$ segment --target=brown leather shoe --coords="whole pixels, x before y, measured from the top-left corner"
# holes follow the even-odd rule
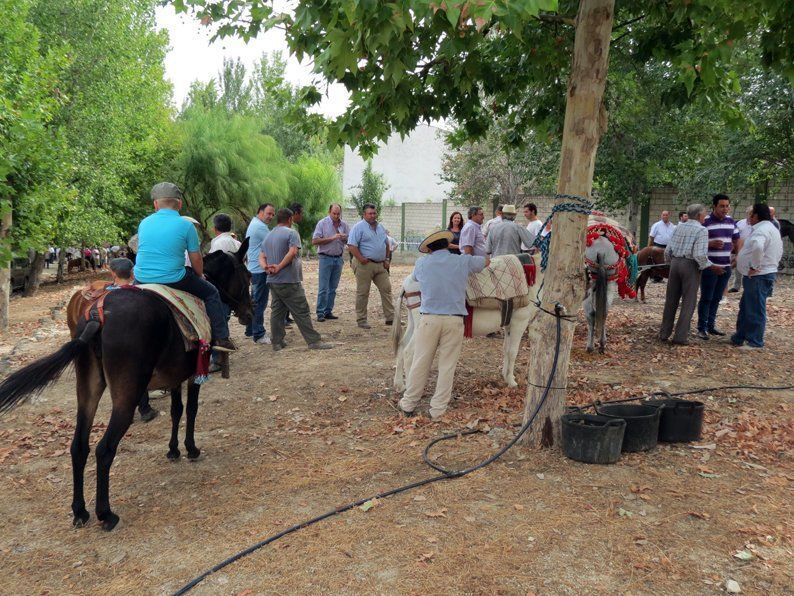
[[[236,346],[230,338],[219,339],[213,340],[211,344],[213,349],[220,351],[229,352],[238,350]]]

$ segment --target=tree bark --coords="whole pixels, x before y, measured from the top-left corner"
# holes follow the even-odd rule
[[[41,281],[41,276],[44,266],[46,257],[44,253],[36,252],[30,264],[29,272],[29,276],[27,277],[23,291],[23,296],[33,296],[38,289]]]
[[[0,264],[0,331],[5,331],[8,329],[9,317],[9,303],[11,284],[11,273],[10,269],[11,265],[10,261]],[[7,213],[5,213],[0,221],[0,243],[5,244],[13,222],[12,215],[10,208]]]
[[[568,88],[558,187],[558,193],[590,198],[597,147],[601,135],[606,127],[606,114],[602,102],[607,73],[609,45],[614,11],[614,0],[581,0],[577,17],[573,62]],[[573,212],[559,212],[554,215],[550,252],[541,299],[543,309],[553,313],[557,302],[563,306],[566,314],[575,317],[584,296],[585,284],[583,261],[587,215]],[[534,445],[551,446],[559,442],[559,419],[564,412],[568,367],[575,323],[563,319],[557,370],[551,384],[552,388],[527,436],[527,441]],[[528,391],[524,415],[525,422],[540,402],[553,364],[557,322],[555,317],[537,309],[530,324],[531,347]],[[571,201],[562,197],[557,204]]]
[[[56,277],[56,283],[62,283],[65,279],[66,270],[67,266],[67,260],[66,247],[61,247],[58,252],[58,261]]]

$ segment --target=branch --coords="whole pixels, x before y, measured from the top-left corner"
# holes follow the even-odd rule
[[[613,31],[629,25],[639,21],[645,18],[647,16],[643,14],[637,17],[624,22],[614,26]]]
[[[571,26],[575,27],[576,25],[575,17],[567,16],[563,15],[549,14],[540,14],[536,16],[540,21],[552,23],[562,23]]]

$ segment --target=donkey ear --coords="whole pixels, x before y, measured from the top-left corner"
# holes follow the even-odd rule
[[[239,248],[235,256],[236,256],[238,262],[243,263],[244,260],[247,254],[248,249],[250,241],[250,237],[246,237]]]

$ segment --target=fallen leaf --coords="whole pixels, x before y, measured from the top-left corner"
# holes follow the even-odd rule
[[[417,562],[423,563],[427,563],[431,562],[433,557],[434,557],[435,553],[429,552],[431,553],[424,553],[419,556],[417,560]]]
[[[268,397],[269,401],[273,402],[277,400],[278,399],[277,395],[271,395]]]
[[[633,512],[624,509],[619,507],[618,511],[618,515],[621,517],[631,517],[633,516]]]
[[[743,561],[749,561],[753,559],[754,555],[750,551],[746,550],[740,550],[733,554],[733,557]]]
[[[441,508],[441,509],[437,511],[433,511],[425,512],[425,516],[432,518],[446,518],[447,516],[446,517],[447,508]]]
[[[338,399],[338,401],[343,402],[347,400],[347,397],[343,396],[340,396]]]
[[[710,519],[711,515],[707,513],[703,513],[692,511],[688,511],[687,515],[701,519],[706,520]]]
[[[378,504],[378,503],[377,499],[371,499],[359,506],[359,509],[365,512],[369,511],[370,510]]]

